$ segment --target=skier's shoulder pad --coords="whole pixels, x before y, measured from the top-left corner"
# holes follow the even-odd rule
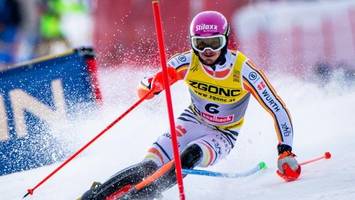
[[[186,66],[190,64],[192,55],[192,51],[187,51],[185,52],[176,54],[169,59],[168,64],[170,66],[175,68],[176,69],[180,68],[184,66]]]

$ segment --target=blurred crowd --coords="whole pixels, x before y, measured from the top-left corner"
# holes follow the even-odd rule
[[[297,2],[320,2],[308,8],[298,5],[298,7],[286,6],[286,2],[295,2],[291,0],[210,0],[180,0],[178,5],[175,1],[164,1],[163,17],[165,21],[166,39],[167,53],[173,54],[190,47],[186,40],[187,34],[186,28],[189,22],[191,13],[203,8],[221,11],[231,20],[232,25],[237,31],[236,44],[231,45],[242,47],[243,51],[248,52],[262,66],[268,66],[267,62],[263,64],[270,52],[290,52],[294,50],[304,54],[297,56],[290,60],[288,56],[280,56],[276,58],[288,68],[298,69],[302,60],[307,60],[313,65],[299,70],[300,77],[305,69],[322,82],[328,82],[335,77],[341,77],[348,82],[355,83],[355,68],[352,55],[355,50],[351,42],[345,42],[351,39],[352,31],[354,27],[355,5],[350,4],[335,4],[342,1],[301,0]],[[92,46],[93,40],[92,34],[95,33],[95,50],[100,63],[104,63],[103,66],[118,66],[122,63],[135,63],[143,64],[159,62],[155,44],[155,36],[151,10],[149,8],[152,1],[137,0],[0,0],[0,69],[20,62],[47,55],[61,53],[68,49],[83,46]],[[244,22],[251,20],[242,29],[237,26],[235,13],[239,12],[243,8],[249,8],[250,14],[244,9],[238,17]],[[278,38],[277,34],[296,35],[292,39],[280,41],[271,38]],[[320,52],[310,55],[308,48],[315,48],[310,44],[319,45]],[[309,15],[311,9],[312,22],[318,25],[307,26],[308,21],[301,18]],[[347,53],[332,59],[324,52],[331,54],[335,52]],[[264,30],[266,26],[270,28],[268,35],[253,30]],[[273,3],[258,7],[252,5],[266,2]],[[260,15],[255,15],[255,8],[259,8]],[[336,21],[343,21],[346,25],[342,26]],[[190,10],[190,12],[181,12],[181,10]],[[282,27],[285,29],[277,29],[273,27]],[[94,20],[96,22],[94,31],[93,26]],[[288,17],[280,17],[286,13]],[[243,30],[247,33],[243,38]],[[347,28],[351,23],[353,27]],[[271,8],[276,9],[270,12]]]
[[[313,66],[313,73],[311,74],[315,75],[315,80],[323,86],[333,81],[343,82],[346,85],[350,86],[354,86],[355,82],[355,66],[345,62],[338,62],[334,64],[331,64],[325,61],[322,62],[320,61]]]
[[[84,45],[91,45],[91,30],[92,25],[91,14],[91,7],[90,0],[0,0],[0,68],[37,57],[62,52],[69,48]]]

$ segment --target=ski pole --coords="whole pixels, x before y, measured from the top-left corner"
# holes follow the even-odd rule
[[[254,174],[259,171],[264,170],[268,167],[267,166],[265,162],[260,162],[254,167],[250,169],[243,172],[235,173],[225,173],[210,171],[206,170],[188,169],[183,169],[183,174],[199,175],[203,176],[207,176],[225,178],[235,178],[246,177],[251,175]]]
[[[28,196],[28,195],[32,195],[36,189],[44,183],[55,174],[60,170],[67,164],[82,152],[89,146],[105,133],[123,118],[130,112],[146,99],[154,90],[150,90],[149,92],[137,101],[122,114],[112,122],[104,129],[97,135],[82,147],[66,160],[59,166],[55,169],[48,175],[35,186],[32,188],[27,190],[27,193],[22,197],[24,198]]]
[[[331,157],[331,153],[329,152],[325,152],[324,155],[323,155],[319,157],[308,160],[301,163],[300,164],[300,165],[304,165],[318,161],[324,159],[330,159]]]

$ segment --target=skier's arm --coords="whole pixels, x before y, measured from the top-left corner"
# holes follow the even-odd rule
[[[292,153],[293,133],[293,129],[291,119],[287,109],[285,105],[281,99],[277,94],[275,90],[269,82],[263,72],[257,69],[253,63],[249,60],[244,63],[243,70],[243,82],[245,87],[269,113],[270,113],[274,120],[275,127],[279,142],[277,148],[279,156],[277,162],[278,169],[277,174],[286,181],[291,181],[295,180],[300,176],[301,170],[300,166],[295,158],[295,154]]]
[[[148,78],[144,78],[141,82],[138,87],[138,95],[140,98],[142,97],[150,91],[153,90],[153,94],[152,95],[147,97],[147,99],[151,99],[154,95],[159,94],[163,89],[164,91],[163,77],[163,73],[164,72],[160,71],[153,76]],[[177,81],[182,79],[181,77],[173,67],[168,67],[167,70],[168,78],[170,86],[171,85],[175,83]]]
[[[167,70],[168,74],[169,82],[170,85],[174,84],[176,81],[184,79],[185,76],[189,65],[190,60],[189,57],[188,52],[182,54],[178,54],[172,57],[168,62],[168,66]],[[149,92],[149,91],[154,90],[152,95],[148,96],[147,99],[151,99],[154,95],[158,94],[164,89],[163,84],[163,80],[162,73],[161,71],[150,77],[145,77],[140,83],[138,87],[138,97],[142,97]]]
[[[244,63],[243,70],[243,80],[244,86],[255,98],[266,111],[270,113],[274,120],[275,129],[277,134],[280,145],[288,145],[292,150],[293,136],[293,128],[290,116],[288,111],[285,105],[272,86],[262,71],[257,69],[253,63],[249,60]]]

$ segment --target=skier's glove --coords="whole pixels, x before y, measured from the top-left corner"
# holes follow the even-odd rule
[[[163,73],[164,72],[160,71],[152,77],[147,79],[144,79],[141,83],[138,88],[138,94],[139,98],[141,98],[147,94],[148,92],[152,92],[151,95],[147,96],[146,99],[150,99],[154,97],[152,96],[159,94],[163,89],[164,91],[163,77]],[[168,67],[167,70],[168,77],[169,83],[170,85],[181,79],[176,71],[173,67]]]
[[[277,174],[286,181],[293,181],[297,179],[300,175],[301,171],[301,166],[300,166],[295,158],[296,155],[292,153],[292,149],[293,148],[288,145],[284,144],[279,144],[278,147],[279,156],[278,161],[278,167]]]
[[[164,72],[160,71],[154,77],[152,81],[151,89],[155,91],[152,93],[157,93],[161,92],[164,88],[163,79],[163,73]],[[176,71],[173,67],[168,67],[167,70],[168,79],[169,85],[172,85],[174,83],[178,80],[179,80],[178,75]]]

